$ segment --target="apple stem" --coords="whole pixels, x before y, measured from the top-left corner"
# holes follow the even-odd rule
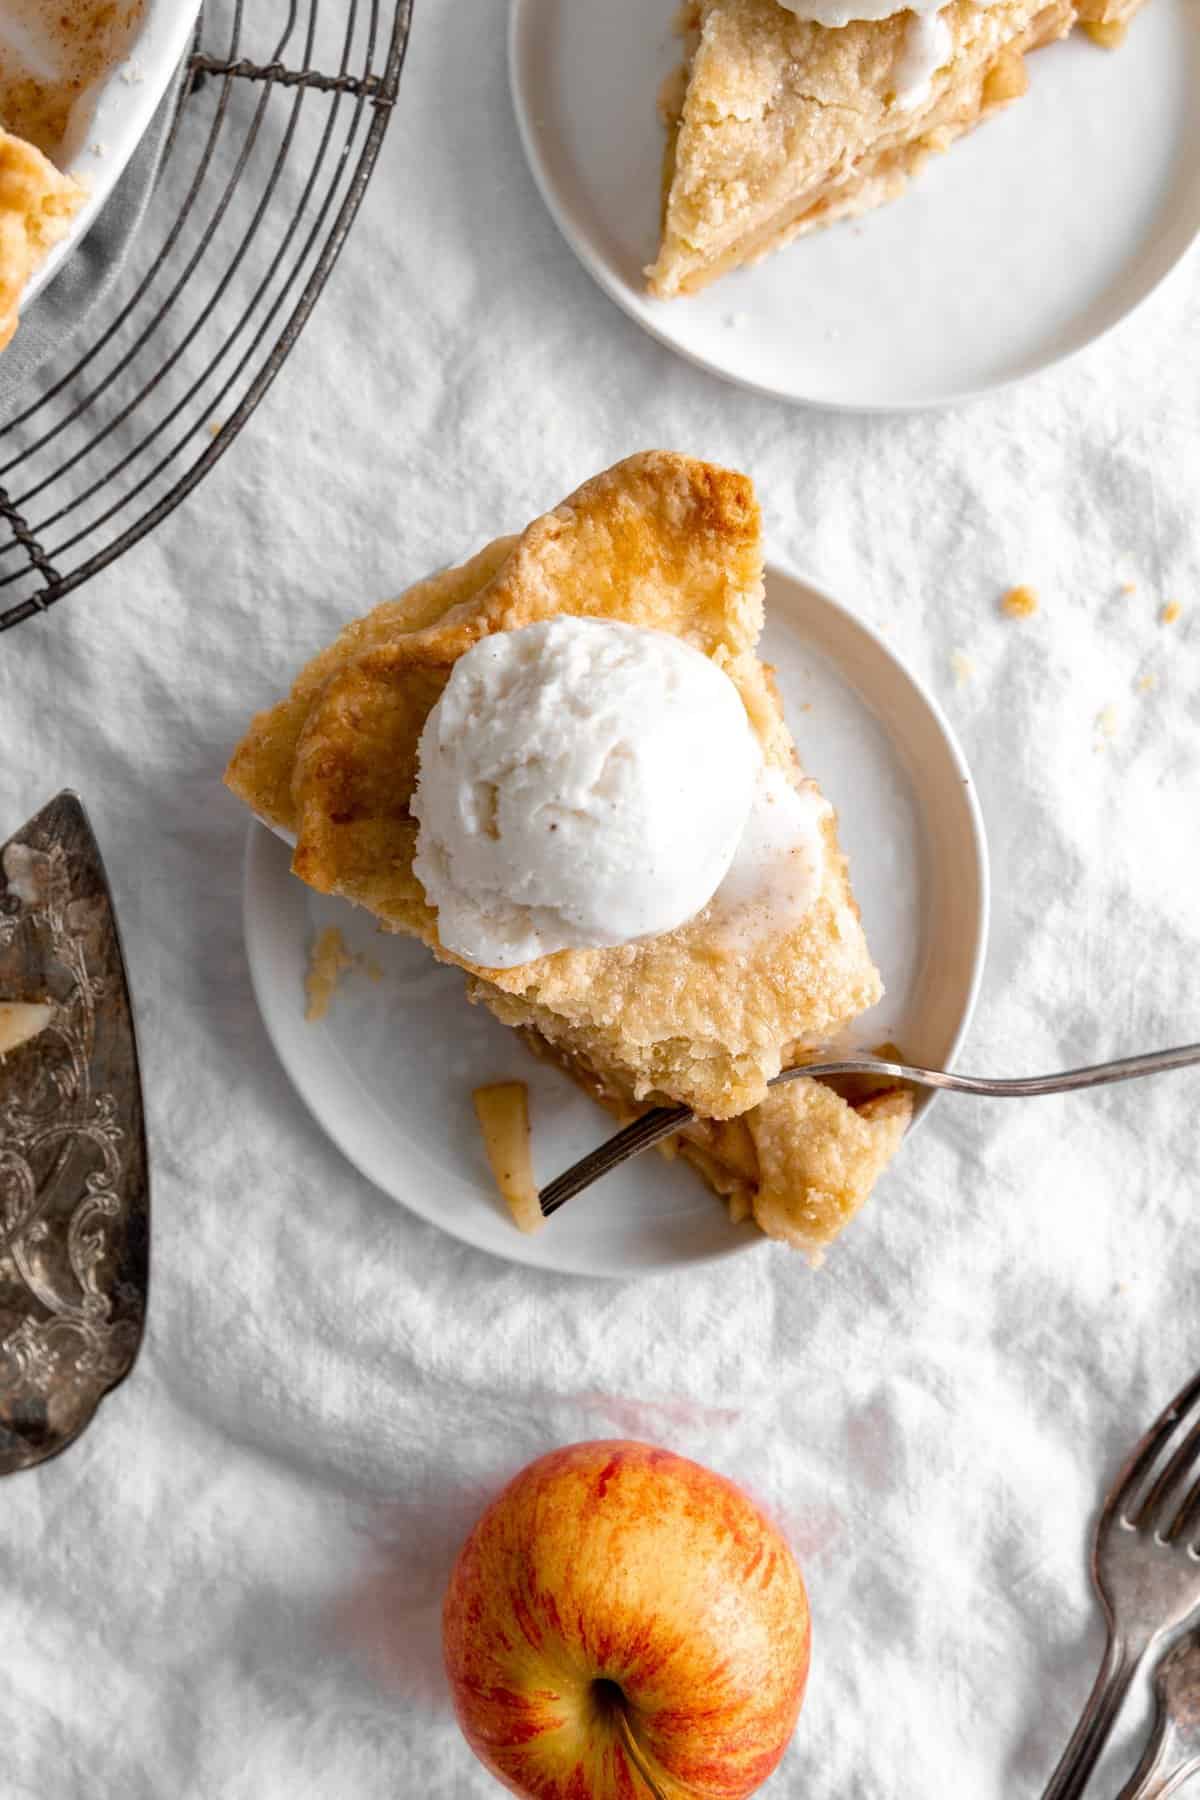
[[[623,1706],[616,1709],[618,1735],[626,1755],[647,1788],[654,1800],[670,1800],[651,1771],[643,1753],[634,1736]]]

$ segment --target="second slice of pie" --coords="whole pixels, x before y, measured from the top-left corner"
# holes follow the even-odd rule
[[[661,246],[647,277],[650,291],[662,299],[693,292],[739,265],[756,262],[798,235],[893,199],[929,157],[1025,92],[1024,54],[1066,35],[1078,20],[1104,43],[1115,43],[1140,0],[957,0],[924,17],[908,10],[833,26],[798,16],[779,0],[687,0],[679,20],[687,42],[684,67],[664,90],[661,105],[667,129]],[[873,0],[847,0],[846,10],[874,11]],[[820,0],[799,10],[822,12]]]
[[[896,1091],[850,1099],[808,1080],[768,1094],[770,1077],[838,1033],[882,994],[851,893],[833,813],[801,772],[770,672],[756,654],[764,613],[759,510],[747,478],[682,456],[650,452],[616,465],[525,529],[354,623],[302,672],[289,698],[254,721],[226,773],[229,786],[263,819],[295,835],[294,872],[320,891],[341,894],[465,970],[469,992],[622,1118],[664,1100],[684,1101],[701,1116],[678,1146],[739,1216],[751,1212],[767,1232],[818,1250],[859,1206],[908,1123],[910,1098]],[[714,819],[732,792],[726,761],[748,755],[760,856],[742,857],[694,914],[635,937],[644,887],[655,904],[688,906],[674,891],[694,863],[704,884],[704,846],[678,834],[686,793],[709,783]],[[577,917],[592,914],[586,882],[568,854],[555,865],[573,893],[552,917],[529,864],[596,836],[629,857],[624,886],[600,854],[590,865],[604,897],[591,945],[531,954],[542,943],[576,945]],[[660,758],[650,812],[660,825],[628,840],[629,757],[651,748]],[[785,870],[788,887],[755,886],[780,821],[794,820],[808,863]],[[713,712],[690,715],[690,755],[661,761],[689,694]],[[490,963],[461,951],[469,943],[501,945],[504,959]],[[538,688],[542,664],[567,673],[553,690]],[[725,829],[746,842],[755,835],[732,814]],[[634,726],[612,722],[632,693]],[[439,799],[434,762],[454,777]],[[717,828],[701,808],[692,837]],[[482,870],[504,866],[510,894]],[[503,862],[506,839],[518,843],[517,862]],[[609,733],[608,749],[594,757],[597,730]]]

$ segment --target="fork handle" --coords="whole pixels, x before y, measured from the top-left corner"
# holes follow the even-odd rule
[[[1079,1722],[1045,1791],[1043,1800],[1079,1800],[1107,1743],[1131,1683],[1148,1649],[1148,1644],[1131,1645],[1126,1639],[1110,1634],[1103,1661]]]
[[[1200,1768],[1200,1755],[1193,1750],[1182,1752],[1170,1723],[1160,1715],[1154,1736],[1133,1775],[1116,1800],[1170,1800]]]
[[[1197,1747],[1196,1725],[1189,1719],[1186,1729],[1182,1729],[1161,1689],[1157,1696],[1157,1713],[1153,1733],[1136,1769],[1116,1800],[1169,1800],[1200,1768],[1200,1751]]]

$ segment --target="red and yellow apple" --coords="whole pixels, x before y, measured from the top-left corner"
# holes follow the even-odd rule
[[[460,1725],[477,1756],[512,1792],[542,1800],[740,1800],[757,1789],[778,1763],[797,1721],[809,1668],[811,1629],[806,1593],[798,1566],[783,1536],[733,1483],[691,1461],[639,1442],[605,1441],[572,1445],[545,1456],[524,1469],[485,1511],[460,1552],[444,1602],[444,1657]]]

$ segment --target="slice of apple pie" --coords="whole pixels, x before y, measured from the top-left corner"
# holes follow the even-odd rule
[[[22,295],[29,280],[56,242],[65,236],[85,197],[83,188],[71,177],[60,172],[39,149],[0,127],[0,351],[7,346],[16,332]]]
[[[851,893],[833,813],[801,771],[770,671],[756,655],[764,615],[760,513],[747,477],[675,454],[651,452],[618,463],[533,524],[358,620],[303,670],[287,699],[255,719],[228,767],[226,783],[263,820],[295,836],[294,872],[319,891],[343,895],[466,971],[468,991],[622,1119],[668,1099],[688,1103],[701,1117],[673,1144],[741,1216],[772,1235],[817,1252],[860,1206],[906,1129],[911,1100],[900,1090],[848,1097],[812,1080],[767,1091],[771,1077],[838,1033],[882,993]]]
[[[889,11],[890,0],[687,0],[679,19],[686,42],[685,65],[665,86],[659,103],[667,130],[661,246],[647,275],[650,291],[662,299],[693,292],[737,266],[754,262],[803,233],[893,199],[928,158],[1026,91],[1024,54],[1064,36],[1078,20],[1100,43],[1116,44],[1141,0],[952,0],[938,10]]]

